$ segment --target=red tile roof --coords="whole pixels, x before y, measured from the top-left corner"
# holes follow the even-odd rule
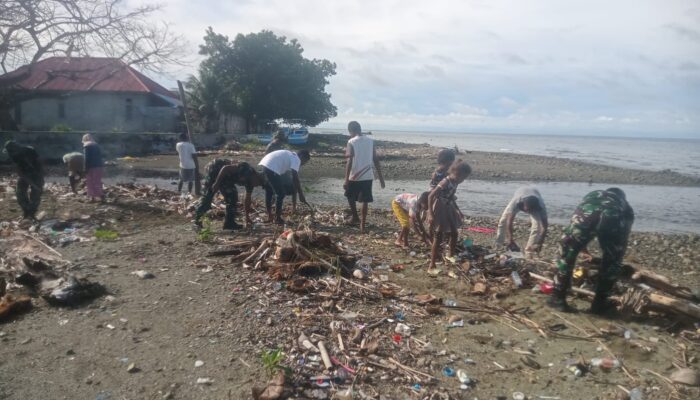
[[[90,57],[80,58],[58,57],[52,57],[40,61],[32,66],[28,76],[14,85],[15,88],[29,90],[54,91],[89,91],[112,92],[147,92],[171,98],[178,99],[173,93],[128,65],[119,59]],[[24,66],[3,76],[8,78],[26,72],[29,67]]]

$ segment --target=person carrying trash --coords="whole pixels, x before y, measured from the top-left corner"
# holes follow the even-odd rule
[[[588,193],[576,209],[572,217],[570,225],[564,230],[560,246],[560,257],[557,261],[558,272],[555,277],[554,289],[548,304],[552,307],[564,311],[573,311],[566,301],[567,290],[570,288],[573,271],[578,254],[586,249],[587,245],[596,236],[602,252],[602,259],[594,298],[592,302],[590,312],[597,314],[604,314],[614,307],[608,298],[611,290],[616,282],[622,269],[622,262],[627,246],[629,236],[634,219],[634,213],[627,201],[625,193],[620,188],[610,188],[605,190],[599,190]]]

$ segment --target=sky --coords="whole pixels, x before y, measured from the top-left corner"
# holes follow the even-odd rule
[[[207,26],[232,38],[238,33],[256,32],[265,29],[300,41],[308,58],[325,58],[337,64],[337,72],[327,89],[339,114],[320,128],[343,128],[351,120],[359,120],[365,130],[407,130],[700,138],[700,2],[696,0],[530,0],[526,1],[478,0],[247,0],[223,1],[159,0],[164,7],[161,16],[186,38],[192,53],[191,65],[155,79],[171,88],[175,78],[183,79],[195,71],[200,60],[196,54]],[[129,0],[129,4],[139,4],[140,0]]]

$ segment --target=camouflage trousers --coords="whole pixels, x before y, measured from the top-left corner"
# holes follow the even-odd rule
[[[41,200],[41,196],[43,192],[44,179],[42,175],[29,175],[18,179],[16,187],[16,197],[19,205],[23,211],[23,215],[25,218],[29,217],[33,218],[38,210]]]
[[[594,237],[597,237],[602,253],[602,261],[596,293],[606,294],[611,290],[618,278],[622,269],[622,262],[626,249],[632,221],[627,221],[623,213],[623,209],[615,207],[604,207],[599,205],[584,203],[577,208],[570,224],[564,231],[560,244],[560,257],[557,261],[558,273],[555,280],[557,288],[565,291],[569,287],[575,264],[579,252],[587,247]]]

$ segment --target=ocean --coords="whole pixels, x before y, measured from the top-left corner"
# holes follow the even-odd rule
[[[372,131],[372,137],[377,139],[413,143],[426,143],[438,147],[450,147],[458,146],[460,150],[518,153],[573,159],[593,163],[621,167],[656,171],[669,170],[692,176],[700,176],[700,139],[673,139],[598,137],[510,134],[484,134],[462,133],[383,131]],[[318,129],[314,132],[327,133],[348,133],[344,130]]]

